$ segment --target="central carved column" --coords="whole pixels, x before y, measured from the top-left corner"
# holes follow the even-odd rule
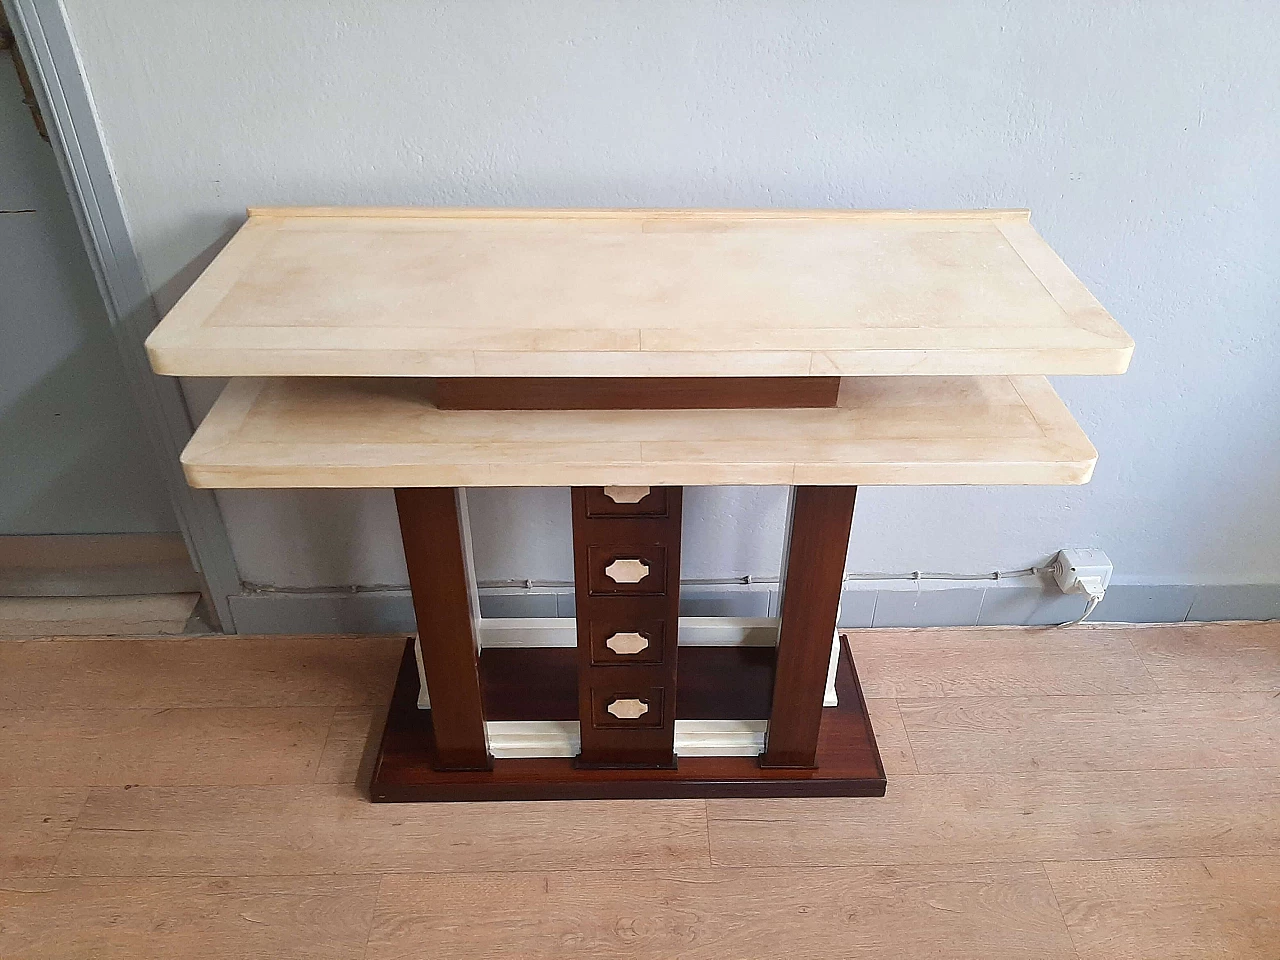
[[[674,768],[674,735],[678,633],[682,487],[579,487],[572,491],[581,753],[576,763],[584,767]]]

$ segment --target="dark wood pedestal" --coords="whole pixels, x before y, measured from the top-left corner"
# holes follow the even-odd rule
[[[678,646],[681,487],[636,488],[577,488],[572,492],[578,647],[478,648],[475,599],[459,492],[451,490],[398,490],[397,500],[421,638],[421,655],[431,709],[419,707],[420,679],[412,639],[406,648],[371,785],[374,801],[428,801],[695,797],[882,796],[885,777],[849,649],[842,640],[835,681],[839,706],[822,706],[856,491],[853,487],[799,487],[795,491],[777,646]],[[491,758],[485,721],[575,721],[579,721],[581,752],[577,757]],[[764,750],[757,756],[677,756],[672,744],[676,723],[683,720],[769,721]]]
[[[681,757],[676,769],[595,769],[576,765],[573,758],[495,759],[491,771],[439,770],[430,711],[417,708],[418,677],[411,639],[406,647],[372,779],[371,799],[376,802],[772,797],[883,796],[887,783],[848,646],[843,641],[836,680],[839,706],[824,708],[813,768],[763,768],[755,757]],[[772,681],[771,648],[725,648],[688,648],[682,652],[677,717],[708,719],[718,716],[762,713],[768,706]],[[532,649],[519,651],[487,651],[480,658],[487,710],[491,717],[516,710],[522,715],[554,720],[577,708],[573,649]],[[521,687],[536,689],[518,705],[513,696],[517,678]]]

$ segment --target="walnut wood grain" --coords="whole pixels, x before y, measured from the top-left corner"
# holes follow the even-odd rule
[[[486,718],[492,721],[562,721],[578,719],[577,652],[569,647],[484,648],[479,659]],[[774,647],[734,646],[688,646],[680,648],[680,672],[674,716],[679,720],[769,719],[775,656]]]
[[[795,491],[782,604],[773,701],[764,754],[759,758],[762,767],[811,767],[815,763],[832,635],[835,629],[856,493],[856,487],[798,487]]]
[[[841,379],[837,377],[638,377],[604,378],[598,377],[434,378],[428,392],[436,406],[443,410],[594,410],[804,408],[836,407]]]
[[[488,770],[493,762],[488,754],[473,615],[474,586],[466,560],[458,491],[450,488],[400,488],[395,493],[428,690],[431,700],[436,744],[435,761],[445,770]]]

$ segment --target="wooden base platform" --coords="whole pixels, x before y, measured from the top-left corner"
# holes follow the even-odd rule
[[[674,770],[596,770],[575,768],[573,758],[495,759],[492,771],[439,771],[434,768],[435,745],[429,712],[416,708],[419,686],[412,639],[406,647],[370,787],[371,800],[378,802],[768,797],[845,796],[884,796],[886,780],[850,651],[842,640],[836,686],[841,705],[824,709],[815,769],[762,769],[754,757],[682,757]],[[715,676],[724,666],[702,654],[685,658],[681,652],[680,691],[732,689],[736,677]],[[714,692],[688,700],[686,709],[704,716],[721,694]],[[563,650],[546,649],[547,673],[558,674],[555,662],[565,662]],[[537,711],[542,717],[561,713],[555,706],[545,705]],[[486,682],[486,699],[501,681]],[[744,659],[743,668],[758,671],[759,665]]]

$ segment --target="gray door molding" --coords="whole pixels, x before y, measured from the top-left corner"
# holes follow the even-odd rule
[[[236,631],[229,598],[242,591],[230,543],[213,492],[188,487],[178,458],[192,432],[192,422],[177,380],[152,374],[142,342],[158,321],[158,313],[135,252],[100,127],[61,0],[2,0],[33,82],[88,254],[101,292],[130,387],[142,415],[144,429],[158,454],[159,466],[191,558],[204,583],[206,599],[223,632]]]

